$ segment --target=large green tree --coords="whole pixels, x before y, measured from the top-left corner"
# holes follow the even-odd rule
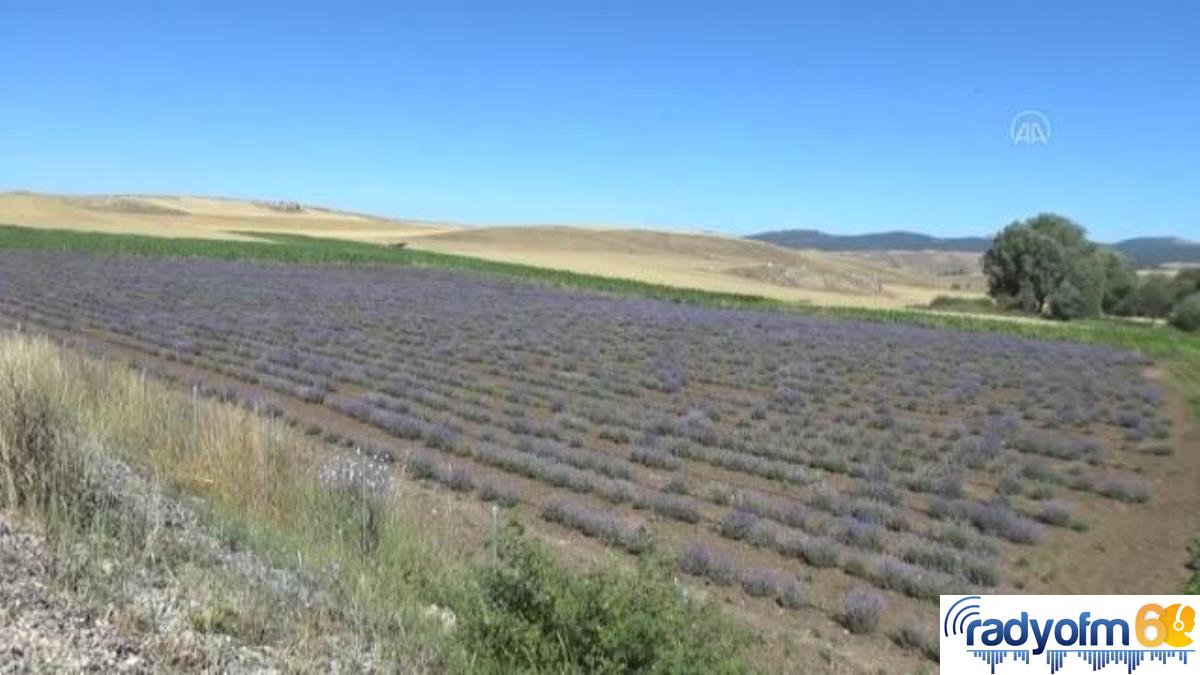
[[[1038,314],[1048,314],[1064,320],[1098,315],[1102,312],[1117,314],[1133,313],[1139,300],[1137,274],[1126,258],[1116,251],[1095,244],[1088,240],[1086,230],[1068,218],[1050,213],[1044,213],[1025,220],[1013,222],[997,235],[982,260],[991,295],[1002,305]]]
[[[1049,212],[1021,221],[1013,222],[995,237],[991,246],[983,257],[983,265],[991,295],[1003,304],[1039,314],[1046,312],[1051,295],[1057,291],[1080,258],[1092,256],[1095,248],[1087,239],[1085,229],[1067,218]],[[1075,285],[1075,292],[1084,290]]]

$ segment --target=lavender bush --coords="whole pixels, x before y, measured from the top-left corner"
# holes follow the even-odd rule
[[[862,634],[874,632],[878,625],[887,605],[886,601],[882,595],[872,590],[862,587],[853,589],[846,594],[843,603],[842,620],[847,629],[854,633]]]

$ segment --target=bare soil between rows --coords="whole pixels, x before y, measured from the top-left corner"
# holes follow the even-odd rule
[[[1167,400],[1174,429],[1175,453],[1167,462],[1135,457],[1128,462],[1155,486],[1149,503],[1128,505],[1089,494],[1075,495],[1082,517],[1092,525],[1085,533],[1050,527],[1038,547],[1003,545],[1006,575],[1018,582],[1016,587],[998,588],[994,592],[1043,593],[1176,593],[1187,576],[1187,543],[1198,534],[1195,514],[1200,511],[1200,434],[1184,401],[1174,391]],[[773,672],[920,672],[933,664],[894,645],[888,636],[899,626],[911,622],[931,631],[937,616],[936,605],[892,595],[890,615],[882,632],[872,636],[849,635],[835,619],[836,600],[854,583],[839,571],[813,569],[800,564],[801,574],[811,585],[816,607],[797,611],[783,610],[770,601],[750,599],[736,587],[722,588],[681,578],[696,593],[712,596],[765,639],[758,651]],[[167,372],[185,381],[191,378],[273,404],[290,416],[355,439],[393,449],[401,459],[423,446],[407,442],[320,404],[312,404],[196,365],[182,363],[131,345],[126,337],[49,330],[44,332],[101,357],[140,364]],[[499,475],[520,486],[527,500],[509,512],[535,534],[549,542],[564,561],[572,565],[629,564],[631,559],[575,532],[546,522],[538,516],[541,507],[560,490],[455,456],[451,461],[468,466],[479,479]],[[462,550],[481,550],[492,525],[490,507],[477,500],[407,479],[396,469],[400,496],[410,513],[426,512],[460,533]],[[664,519],[653,524],[658,540],[673,549],[685,544],[694,534],[694,528]],[[729,545],[743,562],[768,564],[773,555],[747,545]],[[699,477],[731,478],[727,471],[707,466],[694,473]],[[1149,371],[1148,376],[1161,382],[1163,374]],[[591,497],[572,495],[573,500],[587,502]]]

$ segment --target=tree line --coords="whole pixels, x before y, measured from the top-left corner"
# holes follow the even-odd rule
[[[1056,214],[1046,213],[1009,224],[997,235],[982,259],[990,296],[1002,307],[1065,320],[1111,315],[1166,319],[1183,330],[1200,331],[1200,268],[1185,269],[1175,275],[1157,274],[1141,276],[1125,256],[1115,250],[1090,241],[1084,228],[1068,218]]]

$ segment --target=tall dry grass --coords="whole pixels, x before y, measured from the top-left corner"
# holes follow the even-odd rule
[[[297,572],[335,594],[364,650],[380,651],[380,658],[408,662],[417,670],[447,665],[444,638],[424,615],[431,598],[441,597],[440,588],[454,588],[452,578],[466,573],[467,561],[448,553],[435,527],[414,528],[386,493],[322,485],[320,473],[331,452],[281,422],[231,404],[203,399],[171,388],[119,364],[82,357],[44,339],[10,334],[0,337],[0,507],[38,519],[63,550],[82,545],[122,549],[134,559],[160,557],[162,551],[148,551],[154,527],[142,512],[108,489],[105,468],[113,457],[178,494],[197,498],[207,520],[223,538]],[[300,621],[300,615],[274,617],[296,631],[325,629]]]
[[[460,533],[396,497],[397,493],[363,481],[327,480],[331,451],[283,423],[231,404],[204,399],[164,385],[122,365],[83,357],[39,338],[0,333],[0,508],[34,514],[64,536],[100,530],[107,536],[82,539],[94,543],[114,534],[134,561],[158,560],[164,553],[153,550],[155,523],[145,523],[142,510],[126,508],[105,489],[103,465],[113,457],[184,496],[199,497],[206,521],[230,544],[248,549],[332,595],[341,609],[335,616],[275,605],[249,625],[238,616],[255,614],[254,608],[211,607],[196,617],[197,627],[230,627],[258,635],[286,632],[291,646],[320,641],[328,630],[349,628],[360,648],[386,665],[408,671],[499,672],[528,671],[579,672],[741,672],[747,667],[741,656],[746,635],[722,618],[712,603],[693,600],[673,585],[670,562],[647,555],[637,574],[606,568],[583,574],[567,570],[513,527],[497,538],[494,558],[465,551]]]

